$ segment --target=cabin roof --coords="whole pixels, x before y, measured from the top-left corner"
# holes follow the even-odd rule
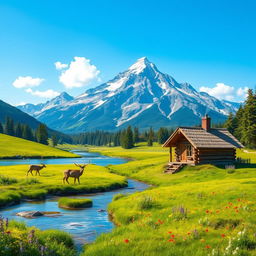
[[[223,128],[212,128],[207,131],[205,129],[197,127],[178,127],[174,132],[163,145],[163,147],[170,147],[174,146],[177,142],[177,137],[183,134],[184,137],[196,148],[242,148],[244,147],[227,129]]]

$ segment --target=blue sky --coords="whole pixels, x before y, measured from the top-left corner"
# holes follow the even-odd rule
[[[255,13],[256,1],[227,1],[223,0],[183,1],[162,0],[154,1],[131,0],[127,1],[102,0],[86,1],[75,0],[71,1],[46,0],[42,1],[16,0],[0,1],[0,99],[13,104],[24,102],[38,103],[46,101],[46,97],[53,96],[60,92],[65,91],[74,96],[84,92],[87,88],[95,86],[112,78],[118,73],[126,69],[140,57],[145,56],[157,65],[160,70],[173,76],[178,82],[189,82],[197,89],[205,90],[217,97],[240,101],[244,96],[244,89],[249,88],[254,88],[256,83],[256,17]],[[56,61],[67,65],[58,71],[55,66]],[[79,72],[88,71],[88,76],[80,77]],[[73,81],[79,77],[81,81]]]

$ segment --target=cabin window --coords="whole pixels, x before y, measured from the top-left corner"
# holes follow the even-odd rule
[[[192,146],[191,145],[187,145],[186,148],[187,155],[188,157],[192,157]]]

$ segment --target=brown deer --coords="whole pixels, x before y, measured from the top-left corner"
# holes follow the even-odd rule
[[[42,165],[30,165],[30,167],[28,171],[27,172],[27,177],[30,172],[32,176],[33,176],[33,175],[32,171],[36,171],[36,176],[38,173],[40,177],[40,170],[47,167],[46,166],[45,164],[40,164]]]
[[[80,170],[76,170],[70,169],[64,171],[63,183],[65,184],[65,181],[69,184],[68,180],[70,176],[71,177],[74,178],[74,183],[75,185],[77,179],[79,184],[80,184],[80,176],[83,174],[84,170],[84,169],[88,164],[81,165],[74,163],[74,164],[80,168]]]

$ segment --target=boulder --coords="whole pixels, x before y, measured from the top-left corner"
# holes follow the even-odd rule
[[[30,218],[42,216],[44,215],[42,212],[38,211],[22,211],[24,212],[20,212],[15,215],[20,216],[26,218]]]

